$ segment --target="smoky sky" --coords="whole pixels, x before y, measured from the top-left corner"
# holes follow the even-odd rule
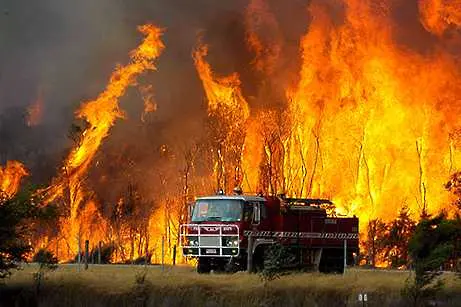
[[[249,0],[222,1],[210,0],[86,0],[73,1],[52,0],[0,0],[0,165],[11,159],[22,160],[31,171],[36,181],[49,180],[55,173],[71,144],[68,137],[69,129],[74,120],[74,113],[81,102],[93,99],[102,91],[116,63],[125,64],[128,60],[129,51],[136,47],[143,37],[135,30],[138,25],[152,23],[165,29],[162,39],[167,47],[157,62],[158,71],[150,72],[139,79],[140,86],[151,84],[158,110],[153,117],[155,124],[149,132],[152,138],[160,139],[159,144],[170,137],[189,138],[200,133],[201,123],[206,115],[203,89],[193,65],[191,54],[199,36],[210,46],[209,61],[220,75],[238,72],[241,76],[244,94],[252,105],[263,81],[252,69],[250,64],[254,56],[245,45],[245,10]],[[310,18],[307,8],[311,0],[266,1],[277,20],[283,45],[279,76],[276,83],[283,82],[284,72],[297,73],[300,64],[299,49],[300,39],[308,28]],[[428,52],[430,46],[436,44],[436,38],[423,29],[418,18],[417,1],[392,1],[391,14],[394,25],[397,29],[395,39],[401,45],[419,52]],[[121,135],[114,137],[120,143],[129,138],[133,130],[124,128],[128,125],[139,125],[142,108],[141,96],[136,88],[131,88],[121,100],[121,105],[127,115],[125,120],[117,122],[113,130]],[[36,100],[40,94],[43,100],[43,117],[40,125],[32,128],[24,124],[25,108]],[[332,16],[340,24],[344,16],[344,1],[328,0]],[[284,93],[277,94],[274,84],[264,98],[283,97]]]
[[[1,160],[16,159],[23,161],[31,168],[38,158],[33,151],[56,156],[55,162],[62,158],[64,149],[70,145],[67,135],[76,110],[81,102],[95,98],[103,88],[116,63],[127,63],[129,51],[138,45],[142,37],[136,30],[137,26],[149,22],[166,29],[162,39],[168,47],[157,64],[158,72],[151,72],[141,78],[139,82],[153,85],[155,98],[159,106],[157,118],[166,121],[179,122],[183,118],[193,118],[203,110],[203,99],[199,81],[194,70],[191,54],[198,32],[210,25],[216,18],[235,19],[244,6],[242,2],[228,0],[227,4],[214,1],[136,1],[92,0],[72,1],[50,0],[33,1],[29,0],[1,0],[0,8],[0,113],[2,117],[0,133]],[[36,100],[40,92],[43,97],[43,117],[40,126],[31,128],[24,126],[25,108]],[[127,120],[136,121],[142,106],[142,100],[136,90],[131,89],[122,101],[122,106],[127,112]]]
[[[188,126],[196,128],[203,119],[205,106],[202,87],[193,65],[191,54],[200,34],[205,42],[210,45],[210,60],[218,72],[223,75],[236,71],[241,73],[247,96],[255,96],[258,80],[252,76],[249,65],[253,55],[249,53],[245,45],[244,11],[248,1],[178,0],[139,0],[135,1],[119,0],[85,0],[73,1],[51,0],[0,0],[0,161],[3,165],[9,159],[22,160],[32,171],[33,175],[44,172],[50,174],[39,178],[52,176],[71,144],[68,137],[69,128],[74,120],[74,113],[81,102],[93,99],[102,91],[116,63],[127,63],[129,51],[136,47],[142,38],[135,28],[140,24],[151,23],[165,29],[162,39],[167,47],[157,62],[158,71],[149,73],[140,79],[140,85],[152,84],[158,108],[155,118],[163,129],[185,135],[192,133]],[[142,109],[142,101],[137,89],[130,89],[121,102],[123,108],[127,113],[127,121],[139,121],[139,114]],[[40,94],[43,100],[43,112],[41,123],[35,127],[24,126],[25,109],[35,101]],[[293,5],[281,6],[277,9],[282,16],[297,14],[299,21],[305,12],[305,2],[295,1]],[[305,22],[285,23],[287,40],[292,40],[294,45],[298,44],[297,38],[304,30]],[[42,169],[34,171],[36,164],[46,164]],[[55,165],[46,172],[50,165]]]

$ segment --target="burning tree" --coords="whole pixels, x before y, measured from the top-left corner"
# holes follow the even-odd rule
[[[415,230],[416,224],[411,218],[409,210],[407,206],[403,206],[400,210],[397,218],[388,224],[386,233],[383,238],[384,252],[384,259],[388,262],[390,267],[395,268],[407,267],[409,262],[408,244]]]
[[[245,125],[246,121],[249,116],[249,108],[247,103],[241,92],[239,76],[235,74],[226,77],[216,78],[213,74],[211,67],[204,59],[208,51],[208,47],[204,45],[198,47],[193,56],[196,67],[204,88],[208,103],[209,119],[208,117],[210,150],[214,157],[214,171],[216,178],[217,189],[223,188],[226,191],[230,191],[236,186],[241,185],[243,176],[241,163],[243,146],[245,138]]]
[[[84,183],[88,171],[97,152],[103,141],[108,135],[117,118],[122,118],[123,114],[119,107],[119,98],[124,95],[129,86],[135,84],[137,76],[148,70],[156,69],[153,62],[160,54],[165,46],[160,40],[161,30],[151,25],[145,25],[138,28],[146,37],[140,46],[131,52],[131,62],[125,66],[120,66],[114,71],[106,88],[95,100],[84,103],[77,112],[77,117],[83,119],[88,123],[77,140],[77,144],[70,152],[63,167],[63,172],[54,181],[50,187],[39,192],[44,196],[45,202],[49,203],[59,198],[64,199],[64,203],[70,213],[66,223],[68,228],[67,241],[73,253],[80,249],[81,239],[80,225],[78,225],[79,210],[89,198]],[[78,238],[77,243],[79,247],[75,248],[74,238]]]
[[[149,222],[155,208],[153,203],[143,198],[135,186],[129,183],[126,191],[113,208],[110,219],[110,227],[115,236],[109,240],[115,243],[116,253],[115,258],[120,259],[124,262],[132,262],[137,257],[144,257],[149,258],[152,253],[149,245],[150,239],[149,226]]]
[[[366,240],[365,245],[366,255],[366,263],[374,267],[379,263],[382,263],[383,259],[382,257],[385,246],[384,245],[384,237],[387,229],[386,225],[382,220],[378,219],[373,219],[368,222]]]
[[[461,172],[456,172],[451,176],[450,181],[446,182],[445,188],[453,194],[456,198],[453,203],[457,208],[461,210]]]
[[[374,266],[386,266],[394,268],[399,268],[408,266],[410,260],[408,250],[408,244],[415,231],[415,222],[411,217],[408,207],[405,204],[399,211],[398,217],[387,223],[380,219],[373,219],[368,222],[367,229],[367,235],[364,244],[366,260],[367,264]]]
[[[294,190],[294,178],[285,173],[291,174],[294,171],[291,166],[286,164],[287,160],[286,155],[290,154],[288,146],[289,142],[288,138],[289,134],[287,122],[283,113],[279,110],[265,111],[258,117],[259,125],[259,132],[261,141],[262,153],[262,158],[259,167],[259,189],[265,193],[274,195],[281,192],[291,191],[298,195]]]

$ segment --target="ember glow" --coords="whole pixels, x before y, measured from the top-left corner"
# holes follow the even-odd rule
[[[6,167],[0,167],[0,198],[4,198],[2,197],[11,198],[19,191],[21,179],[29,174],[23,164],[17,161],[7,161]]]

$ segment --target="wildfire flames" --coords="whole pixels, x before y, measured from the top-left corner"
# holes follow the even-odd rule
[[[222,78],[207,60],[208,46],[201,39],[191,55],[207,101],[208,146],[205,151],[211,161],[210,172],[216,181],[208,185],[230,191],[239,184],[244,191],[287,194],[291,196],[331,198],[337,206],[337,213],[359,216],[362,230],[371,218],[393,219],[403,206],[407,206],[414,217],[448,208],[451,200],[444,186],[451,174],[461,169],[461,95],[461,1],[421,0],[413,3],[418,18],[414,26],[421,40],[416,47],[401,42],[402,26],[397,24],[393,15],[405,1],[339,0],[311,0],[306,11],[307,29],[299,40],[299,66],[285,65],[290,59],[284,58],[286,40],[268,1],[250,0],[245,13],[245,46],[253,55],[253,60],[246,65],[262,80],[257,97],[247,97],[242,77],[236,72]],[[60,236],[43,238],[40,244],[69,250],[62,258],[71,258],[77,251],[77,238],[91,237],[93,242],[106,240],[105,233],[112,232],[126,233],[103,218],[83,181],[98,150],[117,119],[124,117],[118,100],[144,71],[155,69],[153,62],[164,49],[159,28],[148,25],[139,28],[146,37],[142,44],[132,52],[130,64],[115,69],[105,90],[94,100],[83,104],[75,115],[87,122],[87,127],[65,161],[62,171],[49,188],[41,191],[46,203],[61,200],[69,210],[69,217],[62,219]],[[176,222],[168,214],[170,210],[165,205],[162,210],[148,212],[145,232],[152,235],[142,237],[127,231],[125,237],[131,238],[130,257],[143,255],[145,248],[157,246],[162,227],[173,228]],[[5,169],[0,169],[0,188],[8,195],[14,195],[18,188],[20,178],[28,173],[18,162],[9,162]],[[144,100],[143,123],[148,113],[156,111],[157,106],[149,86],[140,89]],[[198,194],[209,193],[202,181],[212,181],[204,175],[200,184],[192,190]],[[283,93],[276,103],[265,102],[274,94]],[[127,198],[139,199],[134,192]],[[186,170],[195,169],[192,161]],[[122,198],[116,208],[128,200]],[[118,255],[119,260],[127,257]],[[96,224],[97,229],[88,226]]]
[[[461,41],[459,34],[461,6],[457,1],[419,1],[421,25],[432,34],[440,36],[452,30],[450,43],[445,40],[446,46],[439,45],[432,53],[422,54],[398,45],[395,41],[398,29],[392,27],[390,12],[392,1],[383,1],[379,6],[370,1],[344,0],[345,14],[342,24],[334,20],[327,1],[312,1],[309,7],[311,19],[307,33],[302,37],[300,46],[301,62],[298,81],[285,85],[286,107],[282,110],[267,108],[248,113],[245,105],[239,108],[229,93],[239,88],[239,83],[214,85],[211,69],[200,60],[203,53],[196,52],[194,57],[199,74],[203,82],[209,109],[216,110],[220,104],[232,106],[231,116],[238,116],[244,124],[227,127],[232,131],[244,129],[245,141],[243,155],[238,163],[243,166],[245,190],[261,189],[269,193],[281,192],[298,197],[321,197],[332,198],[338,207],[337,213],[360,216],[363,226],[369,219],[378,217],[387,220],[394,217],[402,206],[408,206],[413,214],[433,213],[445,208],[450,203],[449,194],[443,189],[449,175],[461,167],[459,130],[461,125],[456,116],[461,110],[461,93],[459,59],[449,48]],[[281,40],[278,26],[265,1],[255,0],[249,4],[247,12],[248,44],[255,54],[254,68],[266,75],[267,83],[276,78],[273,72],[279,65]],[[268,28],[272,36],[263,33],[262,27]]]
[[[83,132],[77,145],[70,153],[62,169],[63,171],[50,187],[42,191],[45,203],[49,203],[59,198],[63,198],[70,211],[70,218],[62,224],[66,233],[67,245],[71,245],[73,255],[77,250],[74,246],[82,242],[76,242],[74,238],[81,238],[82,224],[79,220],[78,210],[87,197],[87,192],[83,186],[82,181],[99,147],[117,118],[123,118],[123,114],[118,105],[119,99],[130,85],[135,84],[137,76],[146,71],[155,69],[153,62],[160,54],[165,47],[160,40],[161,30],[151,25],[145,25],[138,28],[146,36],[141,45],[130,53],[131,61],[127,66],[120,66],[114,71],[106,88],[95,100],[84,103],[77,112],[76,116],[85,120],[89,126]],[[94,205],[90,199],[90,204],[80,216],[85,216],[86,212],[94,210]],[[86,238],[90,237],[88,231]]]
[[[0,167],[0,197],[4,197],[9,198],[13,197],[18,191],[20,186],[20,182],[23,177],[28,175],[27,171],[23,164],[17,161],[8,161],[5,167]]]
[[[426,1],[420,1],[419,3],[421,14],[423,24],[427,30],[433,33],[438,35],[442,35],[451,28],[455,28],[461,26],[461,1],[457,0],[450,1],[448,0],[430,0]]]
[[[443,188],[448,176],[461,167],[459,136],[460,123],[456,117],[461,110],[461,94],[459,58],[441,46],[430,53],[423,55],[398,45],[395,41],[398,29],[391,27],[390,7],[393,1],[383,1],[378,6],[372,1],[361,1],[344,0],[345,14],[342,24],[334,20],[325,1],[311,1],[308,14],[312,17],[307,33],[302,37],[300,48],[302,61],[298,82],[285,86],[287,106],[281,113],[274,110],[264,110],[250,122],[260,127],[246,130],[246,141],[250,147],[261,146],[262,150],[253,150],[263,158],[247,153],[243,158],[245,164],[254,168],[254,161],[261,161],[260,166],[269,166],[269,172],[261,167],[257,178],[250,178],[248,182],[259,182],[259,186],[272,193],[280,191],[299,197],[325,197],[334,199],[340,213],[359,216],[363,223],[377,217],[388,219],[395,217],[402,205],[408,205],[415,216],[425,212],[436,212],[450,204],[449,196]],[[436,36],[452,29],[454,38],[459,33],[461,5],[448,1],[420,1],[421,24]],[[265,58],[255,62],[259,70],[262,62],[272,66],[278,52],[260,53],[261,40],[253,33],[250,37],[250,45],[257,46],[255,54]],[[256,14],[274,29],[273,21],[262,1],[252,1],[252,14]],[[268,44],[264,49],[278,50]],[[280,40],[274,39],[275,47]]]
[[[249,107],[241,92],[239,76],[235,73],[229,76],[219,78],[214,76],[211,67],[204,59],[208,51],[207,46],[200,46],[194,53],[194,61],[200,78],[204,88],[208,103],[208,109],[209,115],[214,121],[211,128],[214,132],[212,144],[216,157],[214,169],[215,176],[217,179],[217,188],[224,188],[228,191],[234,187],[241,184],[241,167],[240,163],[242,151],[245,125],[246,120],[249,116]]]

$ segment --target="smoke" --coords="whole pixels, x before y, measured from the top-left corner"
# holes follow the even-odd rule
[[[7,0],[1,3],[0,28],[0,124],[0,162],[4,164],[7,159],[18,159],[26,163],[37,183],[42,183],[56,172],[56,168],[64,155],[63,151],[69,144],[67,135],[75,110],[81,101],[93,97],[102,87],[115,62],[124,60],[130,44],[129,33],[118,8],[111,5],[111,1],[82,1],[67,3],[56,0],[35,1]],[[26,127],[25,116],[25,109],[36,101],[39,95],[43,100],[42,121],[35,127]]]
[[[227,20],[236,12],[242,11],[244,3],[221,4],[213,1],[142,1],[84,0],[70,3],[57,0],[47,0],[36,2],[21,0],[7,0],[2,2],[0,9],[0,163],[4,164],[8,159],[23,160],[31,171],[33,181],[40,183],[54,175],[65,153],[72,144],[68,137],[75,111],[82,102],[96,97],[105,84],[116,63],[125,63],[128,59],[128,53],[141,39],[135,28],[140,24],[151,22],[167,29],[164,38],[168,48],[158,65],[159,72],[147,75],[140,83],[153,85],[154,97],[158,104],[158,112],[151,116],[151,128],[163,131],[151,131],[150,139],[162,139],[162,133],[181,135],[181,139],[190,136],[188,126],[199,127],[204,107],[201,88],[191,58],[191,54],[198,32],[212,26],[218,16]],[[114,140],[123,139],[138,125],[143,104],[141,95],[134,89],[129,92],[122,105],[127,114],[126,122],[113,132],[121,136],[114,136]],[[36,100],[39,94],[43,99],[43,119],[36,127],[27,127],[25,122],[26,108]]]
[[[110,164],[110,159],[124,156],[120,163],[135,163],[139,169],[138,175],[142,178],[143,169],[157,169],[169,152],[177,152],[202,136],[206,117],[206,108],[203,91],[190,55],[200,34],[210,47],[208,60],[219,76],[238,71],[243,87],[243,92],[252,108],[283,108],[286,104],[286,88],[296,84],[301,60],[299,49],[301,36],[309,29],[310,20],[316,16],[309,15],[308,6],[313,2],[323,5],[334,26],[340,26],[346,17],[347,6],[354,1],[339,0],[319,1],[300,0],[296,1],[256,1],[266,5],[262,16],[256,11],[256,18],[264,19],[258,25],[248,23],[247,10],[250,1],[177,0],[143,1],[85,0],[76,1],[46,0],[39,1],[5,0],[0,5],[0,164],[13,159],[22,160],[31,171],[33,182],[43,183],[52,177],[72,143],[68,137],[75,111],[82,102],[96,97],[106,83],[115,63],[125,63],[128,59],[128,53],[140,39],[135,27],[148,21],[166,29],[163,38],[167,49],[158,61],[158,71],[147,75],[140,80],[140,85],[152,85],[153,95],[158,107],[156,112],[148,115],[147,123],[141,123],[140,119],[143,108],[142,96],[137,89],[131,89],[122,101],[122,107],[126,112],[126,118],[118,122],[107,139],[97,162],[98,168]],[[439,48],[441,39],[426,30],[419,20],[418,1],[387,1],[388,7],[376,6],[376,13],[390,15],[393,38],[402,48],[409,48],[421,53],[427,53]],[[254,31],[263,41],[263,47],[279,46],[271,72],[264,75],[252,66],[256,55],[247,42],[249,31]],[[43,116],[40,125],[27,128],[24,118],[26,108],[34,102],[40,94],[43,100]],[[177,176],[183,159],[176,155],[168,158],[178,164],[169,171]],[[106,170],[99,172],[95,171],[100,178]],[[159,178],[157,170],[151,177]],[[272,16],[268,22],[265,13]],[[160,150],[165,144],[169,150]]]

